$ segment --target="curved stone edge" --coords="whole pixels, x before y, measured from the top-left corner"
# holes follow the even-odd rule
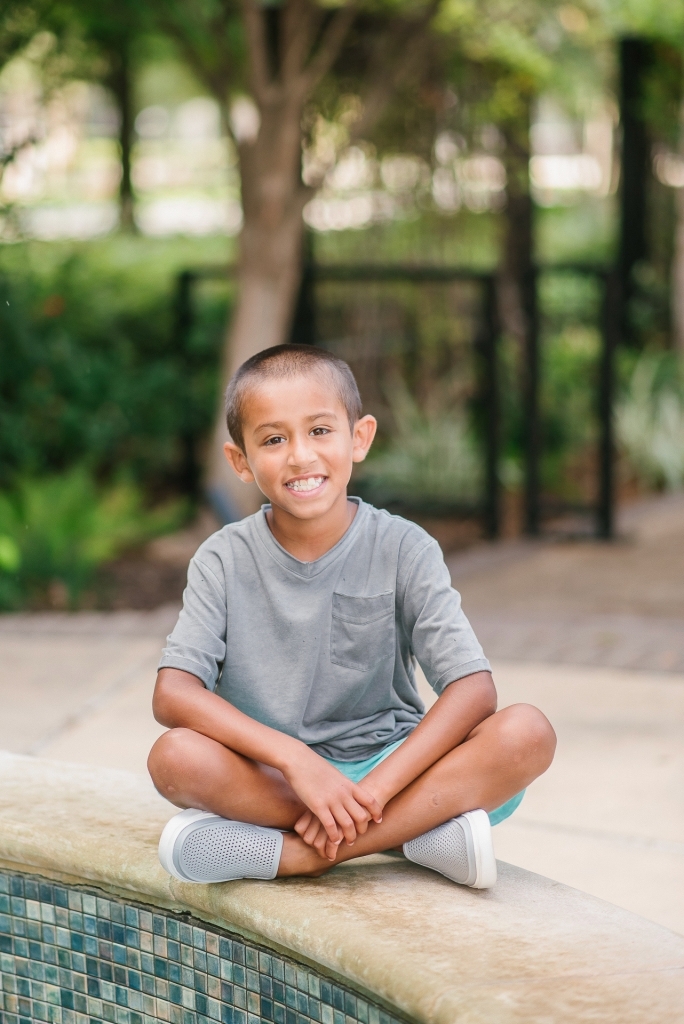
[[[509,865],[501,865],[501,881],[489,892],[468,891],[406,862],[377,857],[347,864],[318,880],[296,879],[273,882],[237,882],[214,886],[195,886],[170,880],[158,864],[155,847],[164,822],[175,812],[144,780],[126,773],[4,755],[0,757],[0,857],[23,870],[55,873],[143,899],[171,910],[181,908],[212,924],[241,933],[325,971],[406,1017],[429,1024],[467,1024],[599,1021],[644,1024],[684,1020],[684,938],[594,898]]]

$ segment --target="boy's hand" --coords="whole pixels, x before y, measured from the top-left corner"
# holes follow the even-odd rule
[[[317,852],[321,858],[331,861],[336,859],[338,849],[341,844],[340,842],[332,842],[319,820],[311,811],[307,811],[296,823],[295,829],[303,840]]]
[[[325,859],[334,860],[338,846],[344,840],[350,845],[355,841],[357,834],[364,834],[370,820],[380,822],[382,818],[382,809],[375,797],[361,787],[353,783],[323,758],[308,748],[304,748],[299,755],[283,772],[297,795],[309,810],[302,815],[295,825],[295,830],[309,845],[314,846]]]

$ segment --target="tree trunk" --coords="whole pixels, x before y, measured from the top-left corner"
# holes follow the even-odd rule
[[[261,109],[261,123],[256,139],[239,144],[239,158],[242,187],[243,225],[240,237],[237,280],[238,300],[226,337],[222,370],[222,393],[231,375],[244,361],[258,351],[287,342],[301,278],[303,228],[302,211],[310,193],[301,181],[301,101],[286,97]],[[247,487],[236,478],[224,459],[223,446],[228,437],[222,401],[213,436],[208,468],[207,493],[216,514],[225,522],[233,521],[253,512],[262,500],[256,486]]]
[[[507,200],[502,258],[499,275],[499,315],[505,333],[515,339],[521,371],[524,447],[525,532],[535,536],[540,530],[539,486],[540,434],[539,411],[539,352],[534,233],[534,206],[529,183],[531,97],[527,98],[524,116],[504,130],[506,142]]]
[[[507,198],[502,255],[499,272],[499,300],[501,321],[505,332],[517,340],[522,350],[527,335],[529,314],[527,292],[534,265],[533,201],[530,193],[529,172],[530,149],[529,136],[530,109],[528,105],[526,118],[504,130],[506,144],[505,159],[507,178]]]
[[[133,134],[133,112],[132,79],[130,63],[129,40],[124,38],[117,49],[111,53],[112,69],[109,79],[110,86],[115,96],[120,113],[119,140],[121,164],[121,176],[119,189],[120,225],[123,230],[131,232],[136,230],[134,218],[134,202],[131,175],[131,161]]]

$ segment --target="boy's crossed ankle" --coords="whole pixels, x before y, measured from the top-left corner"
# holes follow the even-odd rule
[[[193,809],[186,809],[173,817],[164,828],[159,845],[159,858],[166,871],[179,880],[198,883],[213,883],[247,878],[274,879],[278,873],[284,846],[284,837],[282,831],[226,819],[212,813]],[[402,848],[405,857],[415,863],[438,872],[453,881],[474,888],[488,888],[494,885],[497,875],[489,818],[485,810],[477,809],[458,816],[404,844]],[[334,865],[321,862],[319,868],[301,864],[301,870],[288,870],[280,873],[318,876]]]

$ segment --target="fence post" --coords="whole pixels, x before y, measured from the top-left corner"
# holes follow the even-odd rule
[[[654,59],[653,44],[648,38],[626,37],[620,40],[618,49],[620,121],[622,135],[619,201],[620,214],[618,252],[618,268],[623,299],[615,308],[621,317],[620,331],[625,340],[633,345],[639,339],[628,314],[631,299],[634,292],[634,268],[648,256],[647,222],[648,214],[648,184],[650,175],[651,147],[644,109],[648,90],[648,80]]]
[[[523,407],[525,438],[525,474],[524,485],[525,507],[525,532],[531,536],[537,536],[540,531],[540,474],[539,469],[541,440],[540,435],[539,386],[540,368],[538,308],[538,268],[531,268],[524,286],[525,337],[523,377]]]
[[[615,354],[622,316],[621,299],[622,292],[619,271],[612,270],[605,274],[602,315],[602,342],[599,375],[598,411],[599,417],[599,489],[597,507],[597,536],[602,539],[612,539],[614,535],[614,438],[613,405],[615,385]]]
[[[178,274],[176,280],[174,301],[173,305],[174,311],[173,337],[175,351],[182,354],[186,348],[188,336],[192,326],[193,314],[191,296],[195,275],[192,271],[186,270]]]
[[[306,232],[303,239],[302,268],[301,279],[296,301],[289,338],[289,343],[315,345],[317,340],[316,333],[315,282],[316,275],[312,232]]]
[[[498,538],[500,530],[500,488],[499,469],[500,423],[498,368],[498,341],[499,329],[497,311],[496,281],[494,275],[488,275],[483,282],[483,303],[482,312],[483,320],[482,343],[481,347],[483,362],[483,402],[485,449],[485,487],[484,520],[486,536],[490,539]]]

